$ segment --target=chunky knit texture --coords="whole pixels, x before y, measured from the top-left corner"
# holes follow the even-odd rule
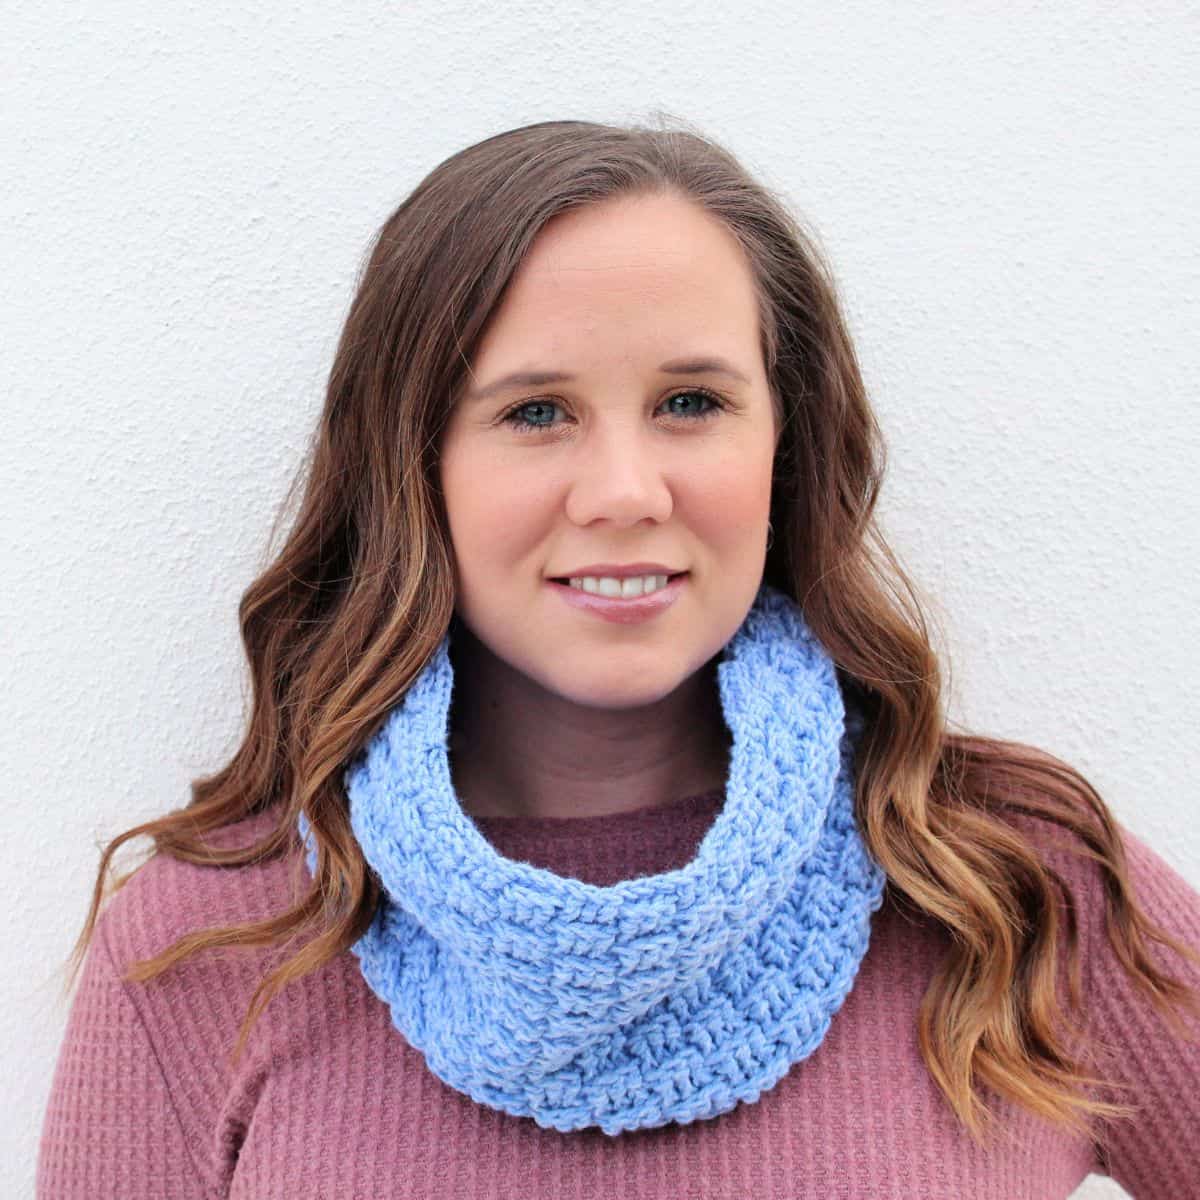
[[[452,784],[447,746],[453,677],[448,636],[346,775],[352,827],[388,895],[355,950],[371,988],[389,1004],[397,1027],[444,1082],[485,1105],[566,1133],[596,1125],[608,1134],[712,1118],[757,1098],[819,1045],[854,981],[887,880],[867,852],[855,825],[851,736],[833,663],[786,594],[764,584],[742,626],[722,652],[716,676],[732,749],[725,807],[689,864],[678,870],[599,887],[499,855],[463,811]]]
[[[900,910],[888,888],[855,984],[820,1046],[759,1099],[716,1118],[609,1137],[596,1128],[564,1134],[483,1106],[439,1081],[392,1023],[390,1009],[365,983],[358,960],[348,950],[291,985],[265,1009],[238,1064],[227,1061],[254,988],[278,955],[262,947],[198,953],[148,985],[120,978],[133,962],[158,952],[192,930],[275,916],[296,897],[306,874],[298,837],[293,854],[231,870],[154,856],[103,909],[69,1012],[47,1003],[44,1021],[67,1020],[48,1091],[37,1168],[38,1200],[609,1200],[778,1200],[811,1196],[831,1200],[1065,1200],[1089,1174],[1110,1175],[1138,1200],[1200,1198],[1200,1041],[1181,1041],[1130,986],[1105,936],[1103,881],[1095,864],[1060,847],[1059,829],[1015,813],[1011,818],[1078,897],[1088,1026],[1116,1048],[1110,1071],[1129,1086],[1135,1118],[1096,1125],[1094,1140],[1066,1134],[1006,1100],[987,1097],[1007,1135],[989,1150],[966,1136],[923,1064],[917,1033],[917,1008],[952,941],[940,926]],[[491,845],[507,856],[600,886],[686,866],[719,815],[724,797],[716,792],[598,818],[475,818]],[[1152,918],[1200,949],[1200,894],[1145,843],[1121,827],[1135,888]],[[215,847],[251,846],[267,836],[281,815],[269,810],[209,835]],[[1161,964],[1200,986],[1200,971],[1155,946]],[[47,953],[61,961],[69,941]]]

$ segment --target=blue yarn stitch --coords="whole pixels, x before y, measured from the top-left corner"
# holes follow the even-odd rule
[[[846,710],[832,661],[789,596],[765,583],[717,665],[719,692],[732,747],[725,803],[688,866],[600,887],[499,855],[462,808],[451,783],[447,744],[453,676],[447,633],[425,668],[345,774],[352,829],[386,892],[371,926],[353,946],[367,984],[391,1007],[394,1024],[443,1082],[484,1105],[565,1133],[597,1125],[607,1134],[708,1119],[755,1100],[818,1047],[853,983],[869,943],[871,914],[881,906],[887,877],[867,851],[853,818],[852,760],[862,718]],[[317,859],[304,814],[298,820],[310,875]]]

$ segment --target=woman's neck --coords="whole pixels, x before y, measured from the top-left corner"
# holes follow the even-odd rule
[[[661,700],[632,709],[607,709],[581,705],[545,688],[495,656],[471,637],[454,643],[455,679],[448,746],[453,785],[464,810],[473,816],[530,817],[598,816],[667,804],[680,797],[725,788],[731,742],[716,687],[715,658]]]

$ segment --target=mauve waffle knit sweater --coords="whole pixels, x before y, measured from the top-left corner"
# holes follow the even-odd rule
[[[960,1128],[922,1061],[917,1039],[917,1006],[949,939],[934,923],[901,913],[889,892],[873,920],[870,946],[850,994],[818,1049],[758,1100],[717,1118],[610,1137],[595,1129],[565,1135],[485,1107],[440,1082],[392,1024],[387,1006],[369,990],[349,949],[275,998],[255,1026],[247,1053],[231,1071],[225,1060],[268,951],[202,952],[147,986],[120,981],[121,966],[163,949],[185,931],[277,913],[303,877],[298,852],[275,862],[226,871],[155,857],[105,906],[71,1006],[45,1116],[38,1158],[37,1195],[44,1200],[200,1200],[357,1200],[529,1198],[907,1198],[926,1200],[1053,1200],[1069,1196],[1089,1173],[1110,1174],[1137,1200],[1200,1199],[1200,1026],[1189,1016],[1190,1043],[1176,1036],[1124,979],[1105,937],[1099,869],[1050,844],[1066,833],[1020,816],[1053,865],[1081,895],[1088,1019],[1117,1050],[1110,1068],[1131,1085],[1139,1116],[1119,1123],[1096,1123],[1093,1138],[1073,1136],[988,1093],[1012,1137],[985,1151]],[[576,818],[475,818],[482,832],[500,852],[601,886],[688,863],[723,802],[719,791],[615,816]],[[1148,912],[1191,946],[1200,947],[1200,893],[1122,825],[1135,886]],[[221,845],[264,834],[272,817],[262,813],[220,832]],[[1151,950],[1169,970],[1200,986],[1200,971],[1163,947]]]

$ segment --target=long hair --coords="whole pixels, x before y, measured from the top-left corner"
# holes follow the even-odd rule
[[[1099,1080],[1071,1053],[1055,983],[1064,941],[1071,957],[1070,1004],[1079,1005],[1077,921],[1071,891],[1009,818],[1020,812],[1073,833],[1105,875],[1106,929],[1123,969],[1171,1020],[1171,1002],[1200,1010],[1195,992],[1160,971],[1148,951],[1154,939],[1200,962],[1200,957],[1150,921],[1134,895],[1118,829],[1104,801],[1078,772],[1050,754],[1024,744],[950,732],[942,682],[919,593],[886,544],[874,517],[886,453],[823,252],[782,198],[752,177],[727,149],[689,127],[548,121],[506,131],[456,153],[430,172],[382,225],[367,253],[334,358],[318,426],[271,534],[301,492],[281,548],[242,595],[238,614],[252,688],[241,742],[223,769],[194,781],[186,806],[124,831],[104,846],[87,918],[69,959],[69,987],[93,933],[114,851],[135,836],[152,838],[153,853],[228,869],[297,851],[297,813],[305,813],[316,841],[316,877],[290,908],[267,920],[192,932],[126,971],[128,981],[144,982],[205,947],[303,944],[259,981],[240,1027],[233,1060],[268,1001],[291,981],[322,966],[365,933],[382,895],[350,826],[342,773],[426,665],[451,624],[455,599],[450,538],[435,471],[440,432],[465,380],[481,332],[538,232],[556,215],[617,196],[666,193],[699,205],[733,232],[753,268],[761,318],[761,344],[773,401],[784,419],[773,466],[770,545],[763,578],[795,599],[869,719],[856,764],[856,817],[895,902],[934,919],[952,935],[949,950],[923,997],[918,1020],[921,1055],[954,1112],[978,1141],[993,1117],[975,1089],[977,1081],[1082,1134],[1089,1115],[1126,1116],[1133,1110],[1090,1095]],[[275,814],[268,835],[252,846],[215,849],[205,835],[266,809]],[[1066,902],[1066,920],[1058,917],[1055,887]]]

